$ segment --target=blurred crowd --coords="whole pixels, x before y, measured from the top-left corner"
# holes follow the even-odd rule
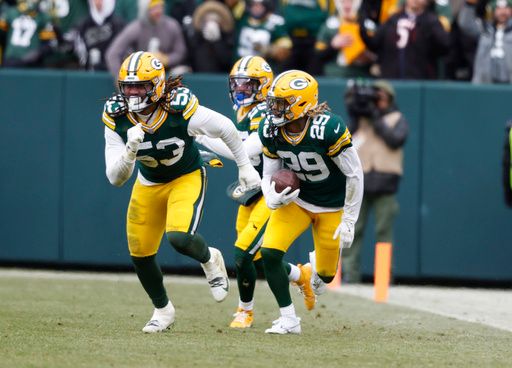
[[[276,72],[291,69],[300,69],[315,75],[336,76],[348,78],[427,79],[471,80],[475,83],[510,83],[512,78],[512,0],[0,0],[0,47],[2,67],[26,67],[93,70],[108,70],[115,76],[122,60],[135,49],[153,52],[173,74],[198,72],[228,73],[234,61],[245,55],[260,55],[270,62]]]

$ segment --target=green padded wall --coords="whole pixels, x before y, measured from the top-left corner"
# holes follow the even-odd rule
[[[3,215],[0,227],[3,237],[0,248],[0,261],[22,261],[93,265],[130,265],[126,244],[125,227],[126,209],[133,179],[122,188],[112,187],[105,177],[103,125],[100,119],[104,99],[115,89],[111,77],[105,73],[0,70],[0,119],[5,143],[0,149],[3,159],[1,164],[0,199]],[[405,172],[399,194],[401,209],[395,226],[394,275],[420,278],[433,277],[497,280],[512,280],[510,236],[510,210],[503,205],[500,164],[505,121],[512,115],[507,109],[512,93],[511,86],[476,86],[455,83],[395,82],[398,104],[408,119],[411,130],[405,149]],[[225,187],[236,179],[237,171],[234,163],[226,162],[223,169],[208,168],[208,190],[200,231],[210,243],[224,251],[229,266],[233,266],[232,247],[235,237],[236,205],[225,197]],[[184,80],[203,104],[231,117],[232,111],[227,92],[227,77],[215,75],[187,75]],[[346,118],[342,97],[345,89],[344,79],[320,79],[320,101],[327,100],[333,111]],[[159,255],[161,264],[173,267],[197,267],[196,263],[172,251],[164,240]],[[312,245],[311,234],[305,234],[291,247],[286,259],[294,262],[305,262]],[[368,227],[363,252],[363,273],[373,274],[374,228]]]
[[[62,184],[62,143],[63,139],[62,92],[64,81],[62,73],[42,73],[23,70],[0,73],[0,119],[3,143],[0,147],[0,170],[2,177],[0,181],[0,206],[2,210],[2,219],[0,223],[0,231],[2,238],[0,248],[0,259],[11,261],[56,261],[60,255],[60,222],[62,211],[60,204]]]

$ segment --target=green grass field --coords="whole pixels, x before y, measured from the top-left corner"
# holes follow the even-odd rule
[[[298,314],[302,317],[302,335],[285,336],[265,335],[264,331],[278,315],[277,306],[265,282],[260,282],[257,288],[255,325],[245,332],[227,328],[238,299],[236,285],[232,282],[232,290],[227,300],[219,304],[214,302],[203,278],[191,283],[190,279],[166,278],[166,285],[177,311],[176,322],[172,330],[159,334],[142,334],[141,329],[152,313],[152,307],[137,280],[78,280],[5,276],[0,276],[0,367],[250,367],[510,367],[512,363],[512,333],[409,309],[374,303],[364,299],[331,293],[322,296],[313,312],[305,311],[300,295],[292,292]]]

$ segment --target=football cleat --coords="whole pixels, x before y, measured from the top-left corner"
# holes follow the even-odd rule
[[[210,255],[210,259],[208,262],[200,264],[202,268],[205,273],[210,289],[214,299],[218,302],[222,301],[227,297],[229,289],[229,281],[223,257],[220,251],[215,248],[209,247]]]
[[[161,332],[169,328],[175,319],[175,309],[170,300],[166,307],[162,308],[155,308],[152,316],[150,320],[144,327],[142,331],[146,333],[154,333]]]
[[[274,334],[278,334],[282,335],[287,334],[301,334],[301,327],[300,323],[301,319],[298,317],[285,317],[281,316],[280,318],[274,321],[271,328],[265,330],[265,333]]]
[[[239,307],[234,315],[235,317],[233,321],[231,322],[230,327],[233,328],[249,328],[252,326],[253,320],[253,311],[251,310],[243,310],[245,309]]]
[[[300,270],[300,278],[295,284],[299,289],[301,294],[303,295],[305,305],[307,310],[313,310],[316,303],[316,296],[313,290],[311,282],[312,274],[312,268],[310,263],[303,265],[299,264],[297,265]]]
[[[316,256],[314,250],[313,252],[309,252],[309,257],[312,270],[311,281],[311,283],[312,289],[315,295],[320,295],[325,293],[327,289],[327,285],[326,284],[319,276],[316,271]]]

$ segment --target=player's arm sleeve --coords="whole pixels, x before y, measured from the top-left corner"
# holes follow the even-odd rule
[[[195,141],[218,155],[228,159],[234,161],[235,159],[231,151],[228,146],[224,143],[222,139],[209,137],[205,135],[195,135]]]
[[[359,214],[363,196],[364,186],[364,178],[361,163],[355,147],[348,147],[339,154],[331,158],[346,177],[346,186],[345,201],[343,209],[344,211],[343,217],[353,223],[357,221]]]
[[[212,138],[220,138],[231,152],[238,167],[245,165],[250,163],[249,159],[238,133],[235,127],[227,117],[221,114],[203,106],[198,106],[196,110],[189,120],[188,128],[188,133],[193,136],[205,135]]]
[[[204,135],[200,135],[195,137],[196,142],[204,146],[217,154],[226,158],[234,161],[235,159],[232,153],[226,144],[219,138],[212,138]],[[249,157],[258,156],[262,153],[262,144],[256,131],[255,133],[251,133],[247,139],[243,141],[243,145]]]
[[[121,137],[115,132],[106,126],[104,130],[105,142],[105,153],[106,175],[110,183],[115,186],[121,186],[129,179],[133,172],[135,164],[135,157],[131,157],[127,153],[125,144]]]
[[[264,195],[267,193],[270,188],[270,184],[273,173],[282,168],[282,163],[280,158],[271,158],[263,154],[263,172],[261,184],[261,188]]]

